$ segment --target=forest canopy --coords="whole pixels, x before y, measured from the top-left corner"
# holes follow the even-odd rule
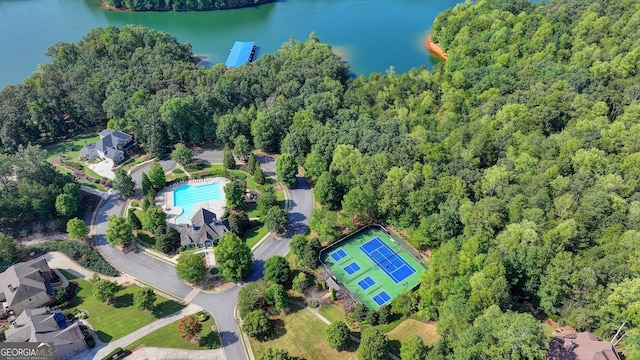
[[[484,335],[486,329],[503,329],[502,324],[531,324],[532,316],[521,312],[525,303],[570,326],[610,339],[624,321],[628,335],[620,344],[629,357],[640,353],[640,294],[640,190],[638,180],[640,173],[640,4],[636,1],[561,0],[541,2],[495,0],[462,4],[437,16],[431,35],[447,52],[449,60],[430,71],[419,67],[401,75],[392,71],[350,78],[348,66],[313,34],[302,43],[291,38],[280,50],[241,67],[228,69],[221,64],[207,70],[193,65],[190,46],[165,33],[134,26],[94,29],[77,44],[59,43],[47,51],[52,60],[21,85],[6,87],[0,94],[0,146],[4,152],[14,153],[20,144],[53,142],[82,131],[100,129],[110,118],[119,130],[131,132],[150,155],[162,155],[182,138],[187,143],[214,142],[230,146],[242,134],[256,149],[291,154],[319,188],[324,208],[315,212],[310,224],[326,242],[336,238],[339,228],[353,228],[370,221],[387,222],[403,232],[415,247],[433,250],[419,290],[418,316],[436,321],[441,338],[428,355],[435,360],[455,353],[462,359],[473,341],[475,357],[485,355],[494,339]],[[538,326],[533,326],[527,352],[538,355],[544,346]],[[508,349],[513,339],[501,338],[501,349]]]
[[[251,6],[255,6],[275,1],[273,0],[103,0],[108,7],[119,9],[124,9],[136,11],[194,11],[215,10],[232,9]]]

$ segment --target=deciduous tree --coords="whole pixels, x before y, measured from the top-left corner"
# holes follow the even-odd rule
[[[251,337],[260,339],[265,337],[271,329],[271,324],[269,319],[265,311],[261,310],[256,310],[249,313],[245,316],[243,320],[242,329],[247,335]]]
[[[349,327],[342,321],[338,321],[332,323],[325,328],[325,339],[330,347],[339,351],[343,350],[348,346],[351,341],[351,335]]]
[[[237,181],[230,181],[224,188],[225,196],[228,207],[232,209],[239,209],[244,208],[245,200],[244,196],[246,191],[245,184]]]
[[[426,358],[428,351],[428,349],[421,338],[414,334],[401,341],[400,358],[404,360],[422,360]]]
[[[190,163],[192,159],[193,154],[191,150],[182,143],[175,144],[175,149],[171,153],[171,159],[184,166]]]
[[[205,264],[203,254],[187,253],[182,253],[178,258],[176,268],[177,276],[181,279],[189,283],[196,283],[202,279],[205,275],[207,270]]]
[[[165,173],[162,167],[159,162],[154,162],[151,166],[149,170],[148,177],[152,185],[156,189],[160,189],[164,187],[166,183],[166,178]]]
[[[281,234],[285,232],[287,228],[288,218],[288,213],[283,209],[277,206],[272,206],[263,217],[263,220],[268,229],[277,233]]]
[[[236,137],[234,141],[234,148],[233,150],[236,156],[238,156],[242,161],[246,161],[251,151],[251,148],[249,142],[246,137],[246,136],[241,134]]]
[[[223,166],[225,169],[229,169],[231,170],[235,169],[235,158],[232,151],[231,150],[228,146],[225,146],[223,152]]]
[[[178,321],[177,327],[180,338],[190,341],[198,335],[202,330],[202,323],[199,322],[197,316],[193,315],[185,316]]]
[[[298,165],[296,162],[294,157],[290,154],[285,153],[277,158],[276,163],[276,174],[279,181],[286,186],[290,187],[294,185],[296,181],[297,177],[296,176],[298,172]]]
[[[89,232],[89,229],[81,219],[77,218],[73,218],[68,221],[66,226],[66,230],[70,239],[75,240],[81,240],[85,239]]]
[[[111,281],[103,279],[101,279],[94,283],[92,291],[93,295],[98,301],[103,302],[109,303],[115,295],[120,289],[119,285],[115,281]]]
[[[357,352],[359,360],[384,360],[388,359],[389,345],[389,340],[386,334],[376,327],[363,328],[361,339],[361,342],[358,348]]]
[[[111,215],[108,219],[108,223],[106,231],[106,236],[107,240],[111,246],[116,246],[121,245],[124,247],[128,246],[131,242],[132,238],[132,226],[124,217],[120,217],[115,215]]]
[[[241,281],[250,271],[253,265],[251,250],[248,246],[245,241],[232,232],[227,232],[221,240],[215,250],[216,261],[223,277],[229,281]]]
[[[266,280],[272,281],[278,284],[284,285],[289,281],[291,274],[291,269],[288,262],[284,257],[280,256],[274,256],[267,259],[264,265],[264,276]]]
[[[153,309],[156,299],[156,295],[152,289],[148,287],[144,287],[134,294],[134,307],[140,311],[149,310]]]

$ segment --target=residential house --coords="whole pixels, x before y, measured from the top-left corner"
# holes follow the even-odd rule
[[[44,258],[16,264],[10,267],[4,272],[0,274],[0,301],[4,310],[12,310],[16,316],[27,309],[44,306],[54,299],[54,291],[51,281],[55,276]]]
[[[593,333],[587,332],[582,332],[569,336],[552,340],[550,344],[547,360],[621,360],[612,343],[605,341],[599,341]]]
[[[125,151],[129,150],[135,143],[131,135],[118,131],[110,129],[105,129],[99,133],[100,139],[95,143],[89,144],[85,142],[85,146],[81,151],[81,156],[86,159],[93,160],[98,158],[110,161],[114,164],[116,164],[124,160],[125,156]]]
[[[223,237],[226,232],[230,231],[227,219],[217,220],[216,215],[212,212],[201,207],[191,219],[191,226],[187,225],[182,225],[180,229],[181,241],[181,246],[186,247],[191,247],[195,246],[202,247],[212,246],[217,243]]]
[[[6,330],[5,335],[8,342],[48,342],[53,343],[54,353],[54,359],[64,359],[83,351],[87,348],[83,335],[78,322],[68,324],[60,310],[52,311],[47,307],[40,307],[42,308],[27,309],[11,324],[10,328]]]

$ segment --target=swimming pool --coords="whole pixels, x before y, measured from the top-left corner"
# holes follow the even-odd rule
[[[202,203],[200,207],[195,205],[212,200],[223,200],[224,198],[221,183],[216,181],[212,183],[200,185],[183,185],[173,190],[174,206],[182,208],[183,210],[182,214],[178,217],[180,223],[189,222],[197,210],[201,207],[205,207]]]

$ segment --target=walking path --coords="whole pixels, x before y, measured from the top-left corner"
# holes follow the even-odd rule
[[[117,340],[111,342],[106,346],[100,349],[95,353],[94,358],[100,359],[119,347],[123,348],[141,338],[169,324],[178,320],[184,316],[196,313],[202,310],[202,307],[192,304],[191,304],[179,311],[145,326]],[[153,357],[149,359],[158,359]],[[183,350],[175,350],[178,351],[185,351]]]

